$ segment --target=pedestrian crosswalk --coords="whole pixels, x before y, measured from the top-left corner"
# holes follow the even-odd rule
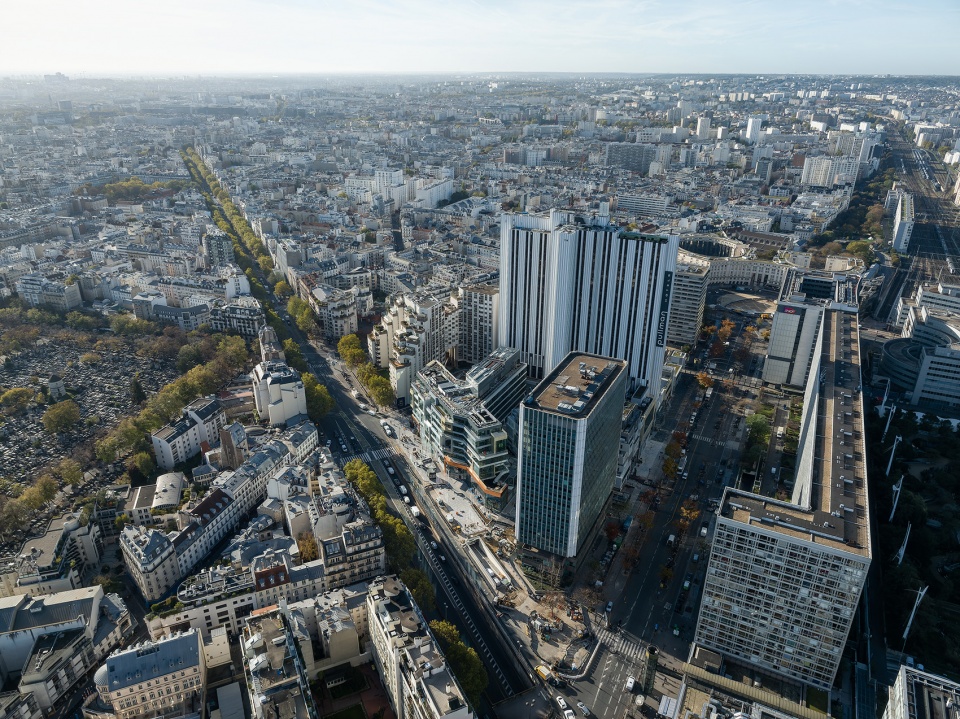
[[[599,639],[610,652],[614,653],[618,656],[625,662],[631,662],[641,659],[645,647],[641,641],[627,632],[623,631],[613,631],[602,628],[597,630],[597,635]]]
[[[375,450],[365,452],[344,457],[341,458],[341,464],[345,464],[355,459],[359,459],[366,463],[377,460],[389,459],[394,452],[389,448],[382,448]]]

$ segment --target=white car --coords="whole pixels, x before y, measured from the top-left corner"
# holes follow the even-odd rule
[[[568,710],[568,705],[566,701],[563,697],[558,695],[555,699],[557,704],[561,710]]]
[[[635,680],[633,676],[628,676],[626,682],[625,690],[628,692],[632,692],[635,684]]]

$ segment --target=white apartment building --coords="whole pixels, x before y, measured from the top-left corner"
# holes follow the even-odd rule
[[[258,363],[251,374],[254,399],[256,408],[261,420],[267,419],[272,426],[285,426],[291,421],[296,421],[305,418],[307,413],[305,389],[300,374],[278,359]]]
[[[180,571],[176,553],[172,541],[162,532],[157,529],[126,525],[121,532],[119,539],[126,566],[134,583],[147,602],[153,602],[163,598],[180,579]]]
[[[158,466],[167,470],[199,453],[203,442],[213,445],[219,443],[219,432],[226,424],[226,415],[223,406],[215,396],[211,395],[196,400],[184,408],[182,418],[152,433],[151,439]]]
[[[429,209],[435,209],[441,201],[449,200],[454,192],[453,180],[449,179],[431,180],[418,180],[415,195],[416,201],[423,207]]]
[[[266,326],[266,316],[259,301],[252,297],[239,297],[233,301],[223,305],[213,307],[210,311],[210,319],[212,330],[219,332],[235,332],[247,338],[256,338],[261,329]]]
[[[0,574],[0,596],[9,596],[29,593],[34,595],[54,593],[81,587],[89,570],[98,565],[103,549],[103,536],[99,525],[93,521],[83,525],[80,521],[80,513],[72,513],[53,519],[43,535],[33,537],[25,541],[15,561],[6,566]]]
[[[256,558],[246,569],[214,566],[186,578],[177,590],[176,596],[183,609],[152,616],[147,619],[147,628],[153,640],[169,635],[186,626],[198,632],[206,640],[216,628],[224,628],[235,635],[241,631],[244,618],[256,610],[275,605],[281,598],[291,603],[309,599],[328,590],[328,585],[323,560],[318,559],[297,566],[286,552],[270,551]]]
[[[668,341],[677,345],[692,345],[696,343],[703,321],[710,266],[699,263],[684,264],[678,261],[671,298],[671,311],[667,337]]]
[[[667,195],[645,194],[618,194],[616,198],[616,207],[617,211],[632,215],[651,216],[661,215],[665,213],[672,203],[674,197]]]
[[[105,594],[99,585],[37,596],[23,595],[0,598],[0,611],[6,619],[0,630],[0,679],[5,682],[26,670],[26,684],[21,684],[21,690],[36,693],[38,702],[44,710],[73,688],[90,667],[134,632],[136,621],[120,597],[114,594]],[[77,673],[71,663],[71,648],[85,657],[86,668]],[[51,640],[45,644],[37,644],[46,637]]]
[[[659,236],[628,232],[610,224],[608,216],[598,215],[583,221],[572,213],[553,210],[547,215],[503,215],[501,226],[500,307],[500,345],[518,348],[534,379],[541,379],[572,350],[627,360],[632,386],[658,387],[663,366],[679,240],[678,236]]]
[[[900,327],[906,322],[910,309],[924,307],[931,310],[938,310],[955,314],[960,314],[960,285],[954,285],[938,282],[931,284],[923,284],[918,287],[912,299],[906,296],[899,298],[895,311],[895,317],[891,317],[891,322]]]
[[[452,300],[460,308],[459,319],[459,341],[456,360],[474,365],[489,355],[499,346],[499,289],[491,285],[470,285],[459,288],[457,294]]]
[[[825,690],[832,688],[871,562],[870,520],[867,487],[862,393],[860,387],[860,351],[857,312],[837,307],[825,310],[804,397],[797,471],[790,503],[727,488],[719,510],[704,583],[695,641],[704,647],[764,671]]]
[[[368,341],[373,359],[390,370],[390,378],[399,406],[405,406],[409,401],[411,385],[417,373],[430,362],[434,360],[449,362],[455,358],[460,338],[460,309],[445,297],[426,292],[397,295],[379,324],[373,328]]]
[[[358,296],[365,288],[357,287],[352,287],[348,289],[340,289],[324,284],[312,284],[306,296],[306,300],[310,305],[316,317],[321,330],[328,339],[337,339],[348,334],[356,333],[358,326]]]
[[[48,306],[65,313],[83,304],[79,284],[75,282],[68,283],[65,279],[56,279],[48,278],[38,273],[29,273],[21,276],[16,282],[17,293],[25,303],[32,307]]]
[[[465,695],[456,678],[450,670],[423,616],[404,585],[394,577],[387,577],[370,584],[366,600],[368,629],[375,662],[397,719],[472,719],[475,715],[467,703]]]
[[[894,249],[898,252],[906,253],[908,251],[914,227],[914,207],[913,196],[908,193],[901,193],[898,200],[894,216],[893,236],[892,240]]]
[[[748,118],[745,136],[746,140],[751,143],[756,143],[760,137],[764,118],[760,116],[751,116]]]
[[[837,186],[855,184],[860,172],[860,163],[857,157],[841,157],[824,155],[806,157],[801,177],[801,184],[807,187],[814,187],[831,188]]]
[[[206,665],[201,636],[196,630],[171,635],[155,641],[148,641],[112,653],[94,675],[94,684],[101,700],[112,706],[116,719],[173,716],[186,716],[200,711],[206,684]]]
[[[912,404],[932,408],[948,407],[952,409],[960,405],[960,317],[960,313],[954,313],[922,305],[909,307],[901,337],[883,344],[880,371],[889,378],[897,388],[905,390],[905,398]]]
[[[802,388],[806,387],[811,369],[818,361],[822,336],[822,323],[825,312],[832,308],[845,308],[856,311],[855,286],[845,275],[832,275],[821,273],[794,271],[789,275],[773,318],[767,354],[762,375],[764,382]]]

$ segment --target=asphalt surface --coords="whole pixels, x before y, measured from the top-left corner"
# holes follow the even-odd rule
[[[338,358],[333,350],[309,341],[294,327],[290,327],[291,334],[298,343],[312,371],[327,388],[336,403],[336,409],[321,420],[320,429],[330,438],[335,460],[342,464],[355,457],[360,457],[376,472],[386,490],[389,506],[408,526],[416,539],[418,552],[416,563],[430,575],[437,590],[438,614],[457,625],[465,642],[476,649],[487,670],[489,681],[487,696],[490,703],[495,703],[528,688],[530,684],[500,641],[498,633],[469,591],[465,591],[465,582],[452,562],[441,560],[440,555],[448,556],[454,549],[444,545],[441,533],[435,531],[424,516],[414,519],[383,463],[383,456],[387,457],[404,484],[408,486],[414,481],[394,440],[387,437],[380,423],[384,418],[395,427],[404,419],[394,412],[381,412],[374,416],[360,409],[360,403],[370,404],[351,372]],[[345,439],[347,452],[340,451],[340,437]],[[438,542],[438,550],[434,551],[428,543],[432,540]],[[353,397],[352,390],[358,391],[359,398]]]
[[[746,435],[745,419],[738,411],[756,396],[766,343],[755,341],[752,353],[757,365],[742,367],[732,360],[747,319],[731,313],[738,326],[731,337],[729,350],[723,358],[705,360],[716,363],[712,396],[699,409],[695,423],[690,427],[684,471],[674,482],[664,481],[658,491],[660,501],[649,530],[643,536],[639,560],[630,574],[607,578],[617,599],[610,615],[611,631],[596,630],[604,646],[584,679],[574,683],[564,694],[575,701],[583,701],[595,716],[618,719],[640,691],[637,686],[632,694],[626,691],[627,677],[638,678],[647,645],[658,646],[661,687],[671,691],[695,632],[703,574],[706,570],[713,520],[710,500],[719,499],[725,487],[736,482],[741,445]],[[662,430],[668,437],[677,426],[687,423],[702,392],[695,377],[701,366],[695,366],[685,372],[666,411]],[[676,526],[683,502],[694,497],[700,513],[681,537]],[[602,605],[591,617],[593,626],[602,628],[608,622]],[[700,536],[704,522],[707,526],[707,537]],[[669,536],[674,535],[676,544],[668,546]],[[776,445],[775,432],[770,445]]]

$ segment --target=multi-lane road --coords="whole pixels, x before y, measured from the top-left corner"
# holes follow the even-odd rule
[[[708,558],[714,503],[726,487],[737,481],[741,444],[747,430],[742,410],[756,396],[762,355],[757,346],[743,368],[731,359],[741,341],[746,318],[730,315],[738,324],[726,357],[716,361],[716,380],[711,397],[698,408],[696,420],[689,429],[684,474],[659,488],[659,500],[650,528],[643,535],[639,561],[631,573],[608,577],[605,588],[616,599],[609,617],[611,630],[596,630],[603,647],[584,679],[571,684],[567,697],[583,701],[597,717],[621,717],[634,695],[625,691],[627,677],[638,678],[647,645],[657,645],[662,677],[678,676],[695,630],[703,576]],[[693,370],[685,373],[665,414],[666,433],[690,419],[702,395]],[[700,512],[681,536],[677,527],[683,503],[691,499]],[[592,619],[595,627],[606,626],[605,606],[600,606]]]
[[[412,530],[418,549],[417,564],[430,575],[438,591],[437,597],[438,615],[456,624],[466,642],[474,647],[487,669],[489,680],[487,699],[492,704],[528,689],[532,683],[499,640],[499,635],[458,573],[455,563],[446,559],[456,550],[445,545],[442,535],[431,527],[426,517],[414,518],[387,469],[384,460],[388,461],[405,487],[418,480],[406,465],[395,439],[386,435],[380,422],[385,418],[396,426],[401,420],[395,415],[373,416],[359,407],[368,401],[347,367],[334,356],[333,352],[309,341],[294,327],[290,327],[291,334],[298,343],[311,370],[328,389],[336,403],[336,409],[320,421],[320,429],[332,440],[331,449],[341,465],[354,458],[361,458],[376,472],[386,490],[390,507]],[[345,442],[346,452],[340,449],[340,441]],[[361,395],[358,399],[353,396],[354,389]],[[437,549],[432,549],[431,542],[437,543]]]

